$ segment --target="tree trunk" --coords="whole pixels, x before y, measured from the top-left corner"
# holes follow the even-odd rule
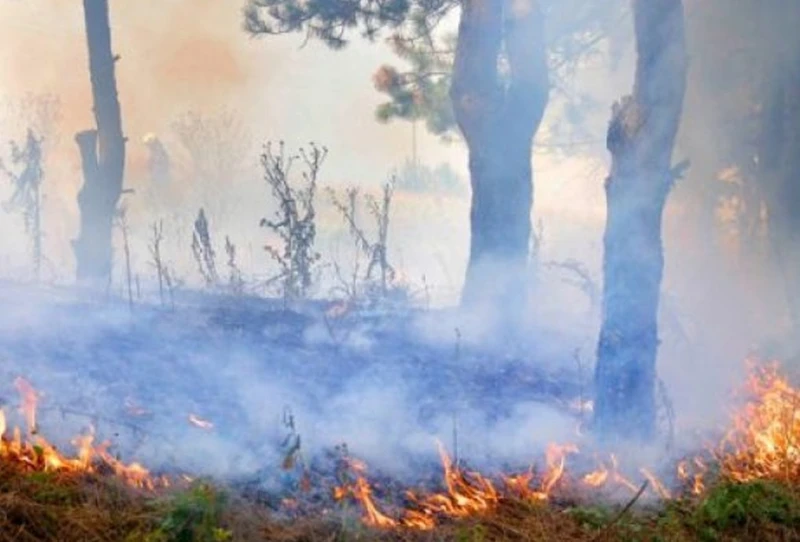
[[[800,6],[795,2],[783,2],[763,9],[763,29],[774,34],[760,66],[765,72],[762,95],[758,158],[758,169],[763,185],[767,206],[769,235],[773,256],[783,282],[793,341],[792,348],[800,348],[800,52],[800,38],[796,37],[795,27],[800,18]]]
[[[122,130],[120,105],[118,99],[114,66],[116,59],[112,54],[108,7],[107,0],[83,0],[84,8],[94,111],[97,129],[78,133],[75,138],[81,153],[84,183],[78,195],[78,202],[80,213],[80,229],[78,237],[73,243],[76,260],[78,281],[95,285],[105,285],[110,278],[112,257],[112,230],[118,202],[122,192],[125,155],[125,140]]]
[[[763,107],[764,117],[762,123],[761,147],[759,154],[759,165],[766,188],[766,198],[768,209],[770,239],[776,263],[784,283],[787,307],[795,341],[794,347],[800,347],[800,248],[800,66],[794,67],[783,65],[778,68],[778,81],[773,80],[774,86]]]
[[[654,435],[656,418],[655,395],[656,363],[658,344],[657,318],[664,261],[661,233],[663,211],[673,180],[671,160],[685,93],[687,67],[682,0],[633,0],[633,8],[638,59],[633,94],[614,105],[606,143],[613,158],[610,175],[606,181],[607,221],[604,239],[604,278],[602,324],[598,343],[595,382],[595,432],[608,438],[647,439]]]
[[[530,238],[533,196],[531,160],[533,137],[540,124],[548,99],[549,85],[542,13],[536,1],[464,0],[462,7],[451,91],[451,97],[457,121],[468,147],[472,194],[470,219],[471,231],[470,254],[461,304],[468,307],[492,306],[510,310],[521,307],[525,297],[526,270]],[[510,79],[507,85],[501,83],[498,70],[501,51],[505,52],[510,70]]]

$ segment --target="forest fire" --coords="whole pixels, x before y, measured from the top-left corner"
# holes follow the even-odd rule
[[[443,474],[440,491],[405,491],[404,506],[395,513],[384,512],[375,493],[375,486],[368,480],[366,463],[347,457],[343,462],[347,477],[333,491],[334,500],[354,499],[362,510],[362,520],[367,525],[381,529],[403,528],[415,530],[431,530],[443,521],[483,515],[490,512],[504,501],[546,502],[555,498],[562,500],[620,489],[637,499],[647,489],[651,497],[664,500],[690,498],[703,494],[712,481],[710,475],[734,482],[769,479],[791,482],[800,480],[800,393],[780,372],[777,364],[762,366],[751,365],[745,387],[746,403],[733,415],[731,426],[717,444],[701,454],[685,458],[676,464],[674,474],[663,480],[650,470],[642,468],[625,471],[613,453],[605,459],[598,458],[595,470],[581,474],[578,460],[568,469],[568,458],[581,458],[581,451],[576,444],[550,444],[546,450],[542,470],[532,467],[526,472],[493,478],[474,471],[467,470],[456,464],[441,444],[439,450]],[[110,453],[108,441],[96,444],[93,428],[72,440],[77,452],[72,456],[66,456],[37,432],[36,411],[40,395],[26,379],[17,378],[14,384],[20,395],[20,413],[25,421],[27,437],[18,426],[10,430],[4,411],[0,410],[0,458],[13,462],[27,471],[112,474],[135,488],[153,489],[170,486],[167,478],[154,476],[139,463],[125,464]],[[191,424],[206,430],[213,428],[212,423],[193,414],[188,418]]]
[[[774,363],[763,367],[751,366],[744,392],[749,396],[745,407],[733,415],[733,425],[721,442],[714,454],[724,475],[734,480],[743,482],[763,478],[791,481],[800,480],[800,390],[792,386],[784,375],[780,373],[778,365]]]
[[[14,384],[21,397],[20,409],[27,427],[27,437],[23,437],[20,427],[13,427],[8,437],[8,425],[5,412],[0,409],[0,457],[4,461],[14,462],[27,470],[49,472],[88,473],[99,473],[109,470],[126,483],[133,487],[143,489],[152,489],[169,485],[166,478],[153,476],[148,470],[138,463],[126,464],[113,456],[109,451],[110,442],[105,442],[95,445],[95,436],[92,428],[87,434],[77,436],[72,442],[77,451],[74,457],[69,457],[61,452],[52,444],[39,434],[36,422],[36,412],[39,395],[32,385],[24,378],[18,377]]]
[[[380,528],[399,527],[427,530],[433,528],[439,519],[456,519],[487,512],[504,500],[519,499],[536,502],[548,500],[574,482],[587,491],[616,487],[625,489],[637,498],[647,486],[652,495],[663,500],[688,498],[703,494],[707,486],[711,463],[719,466],[717,477],[735,482],[768,479],[791,482],[800,480],[800,390],[794,388],[780,372],[776,363],[762,367],[751,365],[745,389],[749,397],[745,405],[734,414],[731,427],[716,446],[704,453],[678,462],[675,468],[675,479],[683,485],[675,490],[648,469],[641,467],[638,471],[645,483],[640,486],[622,472],[616,456],[611,454],[608,461],[600,461],[597,469],[576,478],[566,470],[566,456],[579,453],[578,447],[572,444],[562,445],[551,444],[546,451],[545,470],[537,477],[533,469],[523,474],[503,476],[501,485],[477,472],[465,472],[456,466],[440,445],[440,451],[443,470],[443,491],[421,496],[411,492],[407,493],[408,508],[396,520],[382,513],[374,501],[371,488],[364,475],[365,466],[359,462],[356,483],[351,487],[341,487],[336,490],[337,500],[350,495],[360,502],[364,510],[364,524]]]

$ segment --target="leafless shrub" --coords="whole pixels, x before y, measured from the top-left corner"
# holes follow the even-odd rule
[[[356,187],[351,187],[344,190],[344,194],[341,199],[333,188],[327,187],[326,190],[333,204],[342,215],[348,225],[349,231],[355,240],[356,248],[352,265],[351,273],[346,277],[339,262],[335,261],[332,264],[338,285],[334,288],[334,292],[340,294],[349,302],[353,302],[358,298],[360,291],[360,271],[362,251],[362,246],[365,242],[365,236],[357,226],[357,203],[359,191]]]
[[[586,295],[590,302],[590,307],[592,311],[598,307],[600,298],[600,290],[596,281],[583,263],[574,259],[570,259],[560,262],[547,262],[546,267],[561,269],[570,273],[570,276],[563,278],[565,282],[579,289]]]
[[[207,217],[205,211],[201,208],[194,223],[191,247],[194,259],[207,287],[224,290],[233,295],[241,295],[244,291],[245,283],[243,275],[236,261],[236,247],[227,235],[225,237],[225,252],[227,257],[226,264],[228,268],[228,280],[226,284],[221,277],[217,265],[217,255],[214,249]],[[160,231],[154,230],[154,238],[158,237]],[[161,271],[167,271],[164,267]],[[155,249],[153,252],[155,260]]]
[[[271,143],[265,145],[261,158],[265,179],[279,205],[273,220],[263,218],[260,223],[261,227],[267,228],[279,237],[283,247],[277,248],[267,243],[264,248],[281,269],[279,279],[282,283],[284,301],[306,298],[312,285],[312,277],[313,269],[321,257],[314,249],[316,230],[314,199],[320,170],[327,155],[327,149],[311,143],[307,149],[301,149],[298,155],[287,156],[284,142],[280,142],[276,153]],[[300,187],[291,186],[290,179],[292,166],[298,159],[302,160],[305,169],[302,174],[304,185]]]
[[[177,288],[181,286],[181,281],[174,276],[168,267],[164,267],[163,270],[164,283],[167,288],[169,295],[171,308],[174,312],[175,306],[175,297],[174,295]]]
[[[194,222],[194,227],[191,246],[193,255],[199,271],[207,286],[214,287],[218,285],[220,281],[216,266],[216,254],[213,248],[208,223],[204,209],[201,208]]]
[[[358,189],[354,187],[346,189],[343,196],[331,188],[326,189],[333,205],[339,212],[346,224],[356,247],[356,255],[361,254],[368,259],[364,275],[361,279],[363,291],[359,293],[358,280],[360,262],[357,257],[353,267],[353,273],[349,280],[345,279],[338,264],[333,264],[340,284],[339,290],[345,292],[348,298],[354,300],[362,295],[369,300],[385,300],[399,288],[395,283],[396,271],[388,260],[388,237],[391,203],[394,191],[394,178],[382,186],[381,199],[367,193],[363,198],[366,209],[375,221],[375,238],[371,239],[360,224],[358,218]]]
[[[42,160],[42,145],[43,139],[37,137],[29,128],[24,146],[12,140],[10,144],[11,156],[10,165],[6,165],[0,158],[0,172],[10,179],[13,186],[13,193],[9,201],[5,202],[4,207],[7,211],[19,211],[23,216],[26,233],[30,236],[34,270],[36,279],[40,279],[42,259],[41,194],[41,186],[44,175]]]
[[[232,242],[228,236],[225,237],[225,249],[227,257],[227,264],[229,271],[228,287],[233,295],[241,295],[244,291],[244,282],[243,275],[236,261],[236,247]]]
[[[385,297],[388,291],[389,281],[394,280],[396,274],[394,269],[389,265],[387,253],[388,241],[389,215],[394,189],[394,178],[384,185],[380,202],[372,195],[366,194],[367,206],[377,225],[377,240],[370,248],[371,255],[366,274],[368,279],[372,278],[374,270],[379,271],[381,294]]]
[[[151,237],[149,247],[149,251],[152,259],[151,264],[155,269],[157,275],[159,290],[159,299],[162,306],[165,302],[164,289],[167,272],[162,253],[162,243],[164,239],[163,232],[163,221],[160,220],[151,224]]]
[[[297,430],[294,415],[288,406],[284,408],[282,421],[287,433],[281,444],[283,459],[281,466],[283,470],[289,471],[299,469],[301,473],[300,484],[300,490],[305,492],[311,490],[310,481],[309,466],[302,452],[301,436]]]
[[[116,217],[117,226],[120,230],[122,237],[126,268],[126,278],[127,292],[130,310],[133,311],[133,290],[132,285],[133,279],[132,274],[130,250],[129,239],[129,228],[127,218],[127,207],[123,205],[118,209]]]
[[[150,264],[155,268],[158,280],[159,292],[159,300],[162,306],[165,304],[167,295],[169,297],[170,305],[174,311],[175,305],[175,300],[174,295],[177,288],[181,286],[182,282],[175,277],[170,269],[169,265],[165,259],[163,251],[164,233],[163,220],[151,223],[151,236],[149,246],[149,250],[151,258]]]

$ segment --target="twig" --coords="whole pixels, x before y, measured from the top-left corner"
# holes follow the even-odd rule
[[[133,304],[132,281],[131,256],[130,250],[128,225],[127,218],[127,207],[124,206],[118,210],[117,215],[118,226],[120,229],[122,235],[126,269],[126,280],[128,301],[130,311],[133,312],[134,302]]]
[[[645,480],[642,485],[634,496],[612,520],[607,523],[605,527],[592,538],[590,542],[596,542],[605,537],[613,526],[621,520],[623,516],[627,513],[641,496],[649,485],[649,481]]]

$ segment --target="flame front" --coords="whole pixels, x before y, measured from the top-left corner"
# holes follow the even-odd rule
[[[108,443],[104,443],[99,446],[94,446],[94,433],[93,429],[87,434],[76,437],[72,442],[77,451],[74,457],[66,456],[38,433],[36,413],[39,395],[32,385],[22,377],[17,377],[14,384],[20,396],[21,404],[20,409],[30,436],[29,440],[23,439],[20,427],[13,427],[11,438],[5,436],[8,428],[5,412],[0,409],[0,457],[31,469],[52,472],[95,473],[100,462],[110,467],[114,473],[127,483],[135,487],[152,489],[159,485],[166,485],[166,479],[154,479],[146,469],[137,463],[127,465],[108,453]]]
[[[419,514],[432,518],[438,515],[444,515],[450,517],[464,517],[485,512],[494,506],[499,501],[499,494],[491,480],[475,472],[466,473],[454,466],[450,457],[440,443],[439,451],[444,471],[444,477],[443,481],[446,488],[445,492],[420,497],[412,492],[407,493],[407,497],[418,509]],[[414,514],[412,521],[419,519],[418,514]]]
[[[774,364],[760,368],[751,365],[746,387],[750,401],[733,417],[732,425],[718,444],[708,453],[685,459],[676,464],[676,479],[682,483],[682,491],[674,492],[650,470],[643,468],[637,469],[640,477],[648,482],[650,494],[663,499],[671,499],[685,495],[701,495],[705,490],[711,461],[719,466],[719,475],[730,480],[741,482],[766,478],[792,482],[800,481],[800,390],[792,387]],[[375,504],[369,484],[361,473],[351,493],[355,495],[365,509],[365,520],[368,524],[381,527],[402,527],[427,530],[435,526],[439,517],[460,518],[486,512],[506,498],[513,497],[539,501],[549,499],[559,488],[566,475],[566,456],[579,453],[576,446],[550,444],[545,453],[545,468],[539,477],[533,469],[524,473],[502,477],[503,491],[498,490],[492,480],[474,472],[463,472],[455,465],[440,445],[440,452],[444,475],[444,492],[424,495],[407,492],[410,506],[397,521],[381,513]],[[617,457],[612,454],[604,461],[598,461],[598,468],[577,479],[587,488],[620,487],[636,495],[640,486],[622,472]],[[342,498],[345,492],[340,488],[337,495]],[[364,472],[364,464],[359,464],[360,473]]]
[[[334,499],[341,500],[350,495],[358,501],[364,510],[363,522],[367,525],[382,528],[388,528],[397,526],[398,522],[380,512],[373,499],[371,486],[365,477],[366,469],[366,465],[357,459],[347,458],[345,461],[347,467],[356,477],[354,484],[339,486],[334,488]]]
[[[746,391],[750,396],[750,401],[733,417],[733,427],[724,437],[714,455],[724,475],[736,481],[743,482],[765,478],[789,482],[800,480],[800,390],[792,387],[786,378],[780,374],[776,363],[763,367],[751,366]]]
[[[505,499],[549,500],[565,487],[581,486],[588,491],[594,488],[622,488],[634,494],[638,492],[641,480],[647,480],[651,494],[664,499],[682,498],[689,495],[701,495],[709,484],[709,472],[739,483],[763,478],[792,483],[800,482],[800,391],[792,386],[774,364],[763,367],[751,366],[746,384],[747,400],[742,409],[733,415],[731,426],[721,439],[705,453],[679,461],[675,467],[675,478],[680,484],[665,483],[647,468],[627,469],[627,473],[637,473],[633,479],[624,474],[615,455],[597,459],[597,469],[577,477],[567,469],[567,456],[580,453],[576,445],[570,444],[551,444],[546,449],[543,469],[500,477],[498,482],[477,472],[461,470],[440,444],[439,450],[443,473],[441,492],[406,492],[407,507],[390,516],[381,510],[366,474],[366,464],[348,457],[345,462],[352,477],[332,492],[337,500],[352,498],[360,504],[365,524],[379,528],[433,529],[441,519],[462,518],[488,513]],[[28,430],[25,439],[20,427],[9,427],[5,412],[0,408],[0,458],[13,461],[30,470],[88,473],[97,472],[102,464],[131,486],[148,489],[169,485],[167,479],[155,477],[143,466],[137,463],[125,464],[109,452],[110,445],[107,441],[95,446],[94,430],[76,437],[72,442],[78,452],[68,458],[38,433],[36,413],[40,395],[28,381],[20,377],[13,382],[20,396],[20,410]],[[213,423],[191,413],[187,420],[194,426],[207,430],[213,429]]]

